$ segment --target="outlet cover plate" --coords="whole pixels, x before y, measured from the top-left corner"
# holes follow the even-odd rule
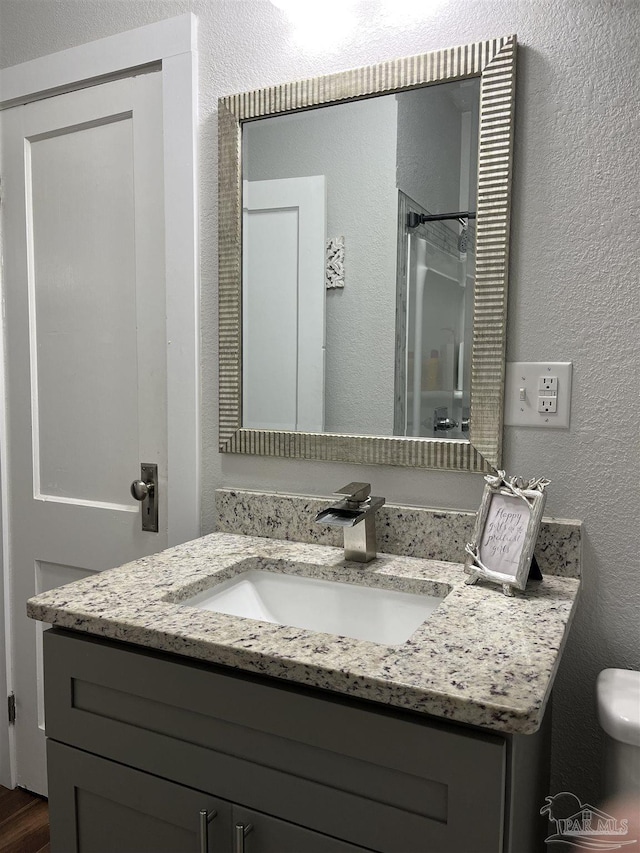
[[[523,426],[553,428],[568,428],[570,421],[572,362],[506,362],[504,417],[504,426]],[[556,376],[558,380],[557,397],[557,411],[553,413],[543,413],[538,411],[538,397],[545,394],[539,391],[540,377],[545,375]],[[525,389],[525,400],[520,399],[521,388]]]

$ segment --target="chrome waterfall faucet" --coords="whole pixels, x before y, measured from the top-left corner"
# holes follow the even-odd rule
[[[370,495],[371,487],[369,483],[351,482],[334,493],[344,498],[328,508],[318,512],[315,518],[317,523],[344,527],[344,555],[346,560],[368,562],[376,558],[377,550],[375,519],[375,513],[385,502],[385,497],[375,497]]]

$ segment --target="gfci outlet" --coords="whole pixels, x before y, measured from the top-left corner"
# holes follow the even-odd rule
[[[570,411],[572,368],[572,362],[508,362],[506,366],[505,391],[504,424],[510,426],[531,426],[559,428],[568,428],[570,420]]]

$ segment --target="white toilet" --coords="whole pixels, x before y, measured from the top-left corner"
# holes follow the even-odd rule
[[[605,774],[604,796],[608,798],[635,790],[640,791],[640,672],[620,669],[606,669],[599,674],[597,681],[597,699],[600,724],[606,733]]]

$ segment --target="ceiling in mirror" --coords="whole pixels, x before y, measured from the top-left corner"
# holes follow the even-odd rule
[[[500,465],[510,190],[513,123],[515,37],[509,37],[221,99],[219,112],[220,252],[220,451],[483,471]]]

